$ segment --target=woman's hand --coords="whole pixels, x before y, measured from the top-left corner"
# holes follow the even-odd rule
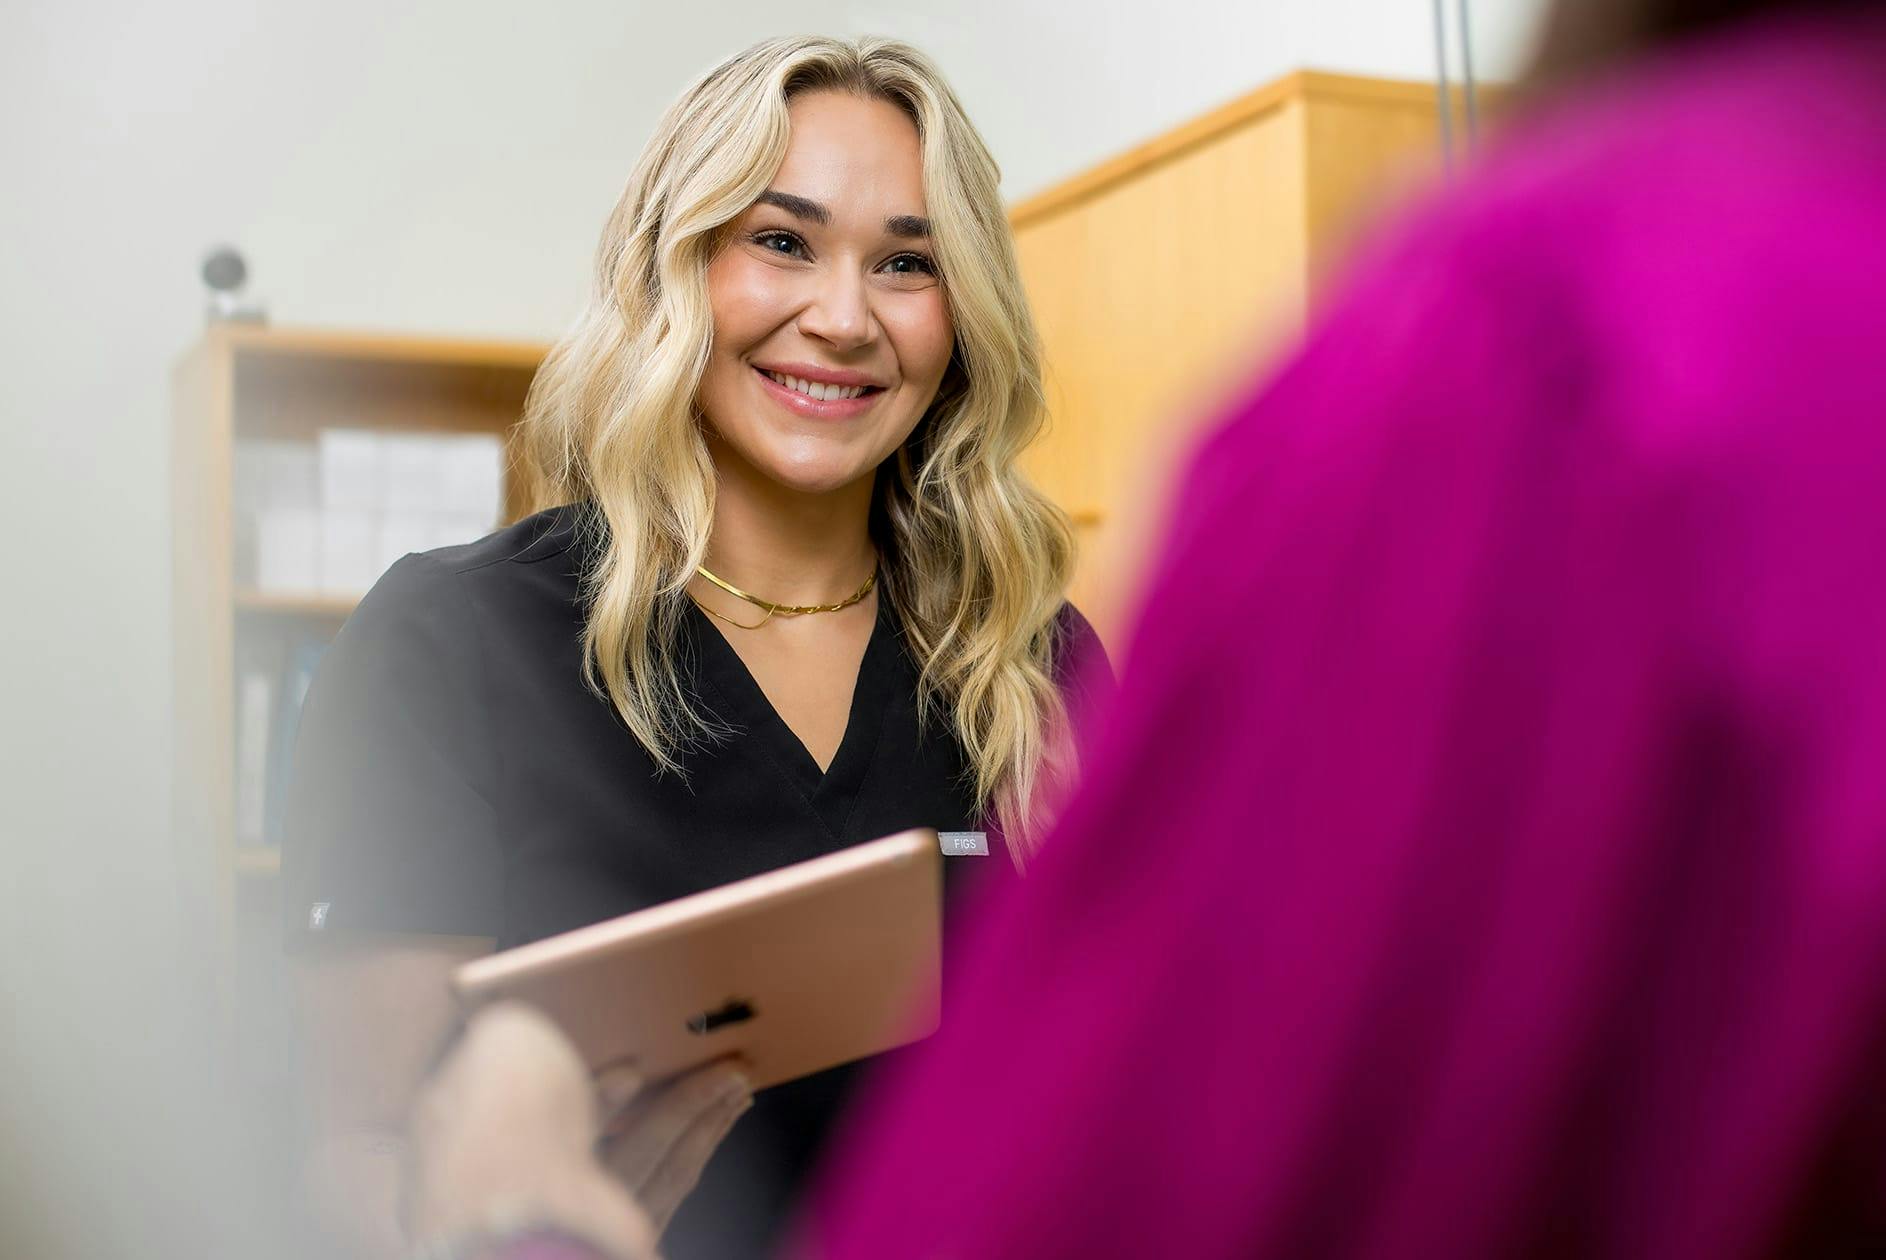
[[[692,1191],[710,1157],[738,1119],[752,1104],[752,1087],[734,1062],[722,1061],[650,1089],[630,1067],[608,1069],[598,1082],[605,1114],[611,1117],[604,1125],[601,1151],[604,1162],[640,1204],[659,1236],[683,1200]]]
[[[421,1243],[506,1231],[532,1224],[554,1225],[584,1237],[629,1260],[653,1257],[657,1238],[734,1122],[751,1104],[751,1087],[733,1064],[714,1064],[650,1090],[632,1070],[618,1067],[594,1082],[561,1031],[537,1011],[513,1002],[488,1008],[473,1019],[464,1037],[421,1096],[413,1112],[408,1217],[411,1238]]]
[[[543,1015],[523,1005],[506,1002],[481,1011],[415,1103],[410,1128],[410,1169],[406,1180],[408,1237],[421,1246],[509,1233],[531,1226],[553,1226],[586,1239],[623,1260],[651,1260],[659,1232],[633,1198],[595,1160],[598,1120],[596,1092],[587,1070],[561,1032]]]

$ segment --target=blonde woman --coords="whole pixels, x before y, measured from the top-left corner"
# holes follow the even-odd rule
[[[893,42],[792,39],[760,44],[708,73],[662,119],[604,232],[591,307],[539,373],[524,423],[542,511],[479,543],[406,558],[386,575],[339,636],[306,708],[285,859],[289,937],[299,959],[316,1091],[312,1187],[357,1249],[398,1251],[400,1138],[408,1105],[450,1023],[444,976],[468,959],[913,826],[987,834],[992,855],[956,862],[1021,863],[1066,754],[1070,663],[1098,646],[1063,596],[1072,558],[1066,521],[1015,469],[1041,422],[1037,353],[991,158],[933,65]],[[843,1096],[846,1075],[834,1072],[767,1093],[735,1132],[665,1246],[672,1256],[745,1254],[765,1245]],[[618,1124],[616,1168],[665,1217],[750,1099],[731,1072],[688,1081]]]

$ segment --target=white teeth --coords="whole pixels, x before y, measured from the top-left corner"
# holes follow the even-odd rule
[[[819,401],[828,401],[857,398],[865,392],[866,387],[860,386],[847,387],[817,382],[811,382],[801,378],[787,376],[776,372],[766,371],[765,375],[785,387]]]

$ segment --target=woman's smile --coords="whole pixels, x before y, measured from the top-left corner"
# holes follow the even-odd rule
[[[873,378],[856,372],[799,364],[755,365],[754,371],[763,391],[771,398],[794,414],[819,419],[842,420],[863,415],[874,407],[887,389]]]

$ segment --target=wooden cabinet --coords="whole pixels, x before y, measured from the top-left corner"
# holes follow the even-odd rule
[[[1073,597],[1110,641],[1118,638],[1144,549],[1157,535],[1161,488],[1200,420],[1298,334],[1316,294],[1359,226],[1433,169],[1439,154],[1434,87],[1302,71],[1288,76],[1013,207],[1011,213],[1024,279],[1041,329],[1051,430],[1027,458],[1030,475],[1074,516],[1084,549]]]

